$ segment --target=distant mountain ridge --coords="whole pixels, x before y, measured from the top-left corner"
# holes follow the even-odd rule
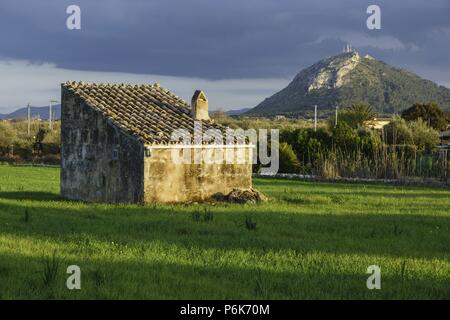
[[[260,115],[264,116],[278,114],[304,115],[313,113],[314,104],[318,106],[320,114],[327,114],[332,113],[336,106],[344,107],[356,102],[368,102],[379,114],[397,113],[417,102],[421,103],[434,101],[441,105],[446,111],[450,111],[450,89],[440,86],[429,80],[425,80],[408,71],[391,66],[368,55],[363,57],[357,52],[347,52],[324,59],[298,73],[288,86],[272,96],[263,101],[254,108],[245,113],[249,115]]]
[[[49,116],[49,106],[35,107],[32,106],[30,109],[30,113],[32,118],[38,118],[48,120]],[[0,119],[27,119],[27,107],[22,107],[10,113],[6,114],[0,114]],[[61,105],[59,104],[52,105],[53,119],[60,119],[61,115]]]
[[[240,109],[235,109],[226,111],[225,114],[231,116],[235,116],[240,115],[252,109],[253,108],[242,108]]]

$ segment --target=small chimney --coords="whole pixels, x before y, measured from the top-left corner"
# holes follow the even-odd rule
[[[195,120],[209,120],[208,107],[208,101],[204,92],[200,90],[196,90],[192,98],[191,103],[191,117]]]

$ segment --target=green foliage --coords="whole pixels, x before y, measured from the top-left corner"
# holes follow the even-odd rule
[[[54,122],[54,130],[51,131],[46,128],[46,124],[35,120],[31,122],[30,130],[31,134],[28,137],[28,125],[26,121],[0,121],[0,155],[3,155],[1,160],[13,163],[35,163],[60,164],[60,122]]]
[[[211,222],[214,220],[214,216],[213,212],[209,209],[208,208],[204,208],[203,212],[199,210],[197,210],[192,213],[192,217],[193,221],[200,222]]]
[[[45,287],[49,287],[53,286],[57,279],[58,271],[59,271],[61,262],[60,261],[57,257],[56,255],[56,251],[54,251],[52,257],[46,257],[44,261],[44,266],[42,278],[44,286]]]
[[[433,128],[442,131],[446,130],[450,122],[449,116],[443,111],[437,103],[434,102],[430,103],[416,103],[411,107],[403,111],[401,115],[404,120],[411,121],[422,119],[427,124]]]
[[[256,230],[257,224],[257,223],[252,217],[248,216],[245,220],[245,226],[247,230],[252,231]]]
[[[46,136],[49,131],[50,130],[40,127],[36,133],[35,138],[35,142],[38,143],[42,143],[44,140]]]
[[[395,117],[389,125],[385,126],[384,130],[379,130],[363,127],[353,128],[345,121],[339,121],[337,126],[331,126],[328,130],[321,128],[316,131],[312,129],[301,129],[282,131],[280,137],[282,141],[291,145],[300,163],[299,173],[317,175],[328,178],[343,177],[351,177],[396,179],[417,176],[441,179],[445,177],[445,158],[435,149],[439,141],[437,131],[429,127],[421,120],[408,122],[399,117]],[[430,159],[425,164],[424,159]],[[279,171],[284,172],[282,167]]]
[[[27,223],[31,221],[31,214],[28,208],[26,208],[24,212],[23,222]]]
[[[60,134],[61,132],[59,128],[57,128],[51,131],[47,130],[46,134],[43,140],[43,143],[49,145],[55,145],[59,146],[61,142],[61,138]]]
[[[14,143],[17,138],[17,133],[9,122],[3,121],[0,120],[0,153],[1,153],[5,154],[10,152],[11,148],[14,144]]]
[[[427,125],[421,118],[415,121],[408,122],[404,119],[396,116],[389,124],[384,127],[384,134],[388,144],[399,145],[415,145],[419,151],[432,152],[439,143],[439,133],[435,130]]]
[[[356,131],[345,122],[338,122],[337,126],[333,130],[332,135],[335,146],[343,150],[348,151],[355,149],[359,142],[359,137]]]
[[[413,135],[410,126],[406,120],[397,116],[392,119],[392,121],[383,128],[384,132],[384,136],[388,144],[393,145],[413,145]]]
[[[298,129],[291,131],[282,131],[280,135],[281,140],[291,145],[301,163],[307,166],[309,166],[319,158],[323,152],[330,149],[332,145],[332,138],[329,132],[324,128],[319,128],[315,131],[314,129],[309,128],[305,129]]]
[[[314,126],[313,122],[302,119],[292,118],[294,119],[288,118],[276,120],[272,119],[251,117],[239,117],[217,116],[212,115],[213,119],[218,123],[225,126],[235,129],[241,128],[245,130],[250,129],[279,129],[280,131],[289,130],[293,130],[303,128],[311,128]],[[323,126],[324,124],[321,120],[318,126]]]
[[[409,126],[411,130],[413,139],[413,144],[417,147],[419,151],[424,151],[429,153],[436,148],[440,141],[439,136],[439,132],[432,128],[427,125],[421,118],[416,121],[409,122]]]
[[[379,131],[374,130],[363,127],[359,127],[357,131],[357,134],[359,138],[359,148],[364,155],[369,157],[371,156],[381,147],[383,143],[382,138]]]
[[[280,172],[289,173],[297,173],[299,172],[300,164],[294,151],[292,148],[292,146],[284,142],[282,142],[279,146],[279,164]]]
[[[19,138],[15,141],[14,148],[14,154],[18,156],[20,160],[27,162],[31,162],[33,157],[33,143],[31,139]]]
[[[254,185],[272,200],[256,205],[220,204],[214,205],[214,220],[208,223],[193,221],[190,214],[195,211],[204,212],[204,204],[156,205],[136,205],[132,204],[110,205],[65,201],[59,198],[59,169],[51,168],[0,166],[0,274],[2,299],[128,299],[236,299],[243,300],[266,299],[449,299],[450,264],[448,257],[450,221],[449,217],[450,193],[449,188],[436,188],[353,183],[331,183],[273,179],[254,179]],[[65,269],[74,263],[82,269],[82,290],[67,290]],[[367,267],[373,263],[382,267],[382,290],[366,289]],[[24,224],[21,219],[26,208],[32,209],[32,223]]]
[[[365,122],[372,120],[376,117],[376,113],[371,106],[365,103],[354,103],[350,107],[342,109],[338,114],[338,122],[344,122],[351,127],[355,129],[363,126]]]

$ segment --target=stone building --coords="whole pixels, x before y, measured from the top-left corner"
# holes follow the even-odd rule
[[[203,91],[196,91],[190,105],[158,85],[146,85],[88,84],[81,82],[69,82],[62,84],[61,139],[61,196],[67,199],[94,202],[120,203],[125,202],[176,202],[199,201],[207,199],[216,193],[227,194],[235,188],[251,189],[252,155],[252,147],[247,141],[230,143],[222,135],[226,129],[210,120],[208,114],[208,101]],[[207,155],[223,155],[227,155],[229,161],[218,162],[205,161]],[[174,161],[173,155],[182,153],[193,161],[184,162]],[[173,132],[180,129],[185,133],[179,141],[173,141]],[[198,126],[205,134],[200,142],[194,139]]]

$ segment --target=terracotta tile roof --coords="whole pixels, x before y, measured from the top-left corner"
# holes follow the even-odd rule
[[[194,126],[194,121],[190,114],[190,106],[183,100],[157,84],[150,85],[98,84],[78,82],[67,82],[61,85],[82,99],[89,106],[101,112],[121,128],[136,136],[142,141],[147,144],[171,144],[171,133],[176,129],[187,129],[193,136]],[[217,129],[221,131],[224,137],[226,128],[211,121],[202,121],[202,126],[203,132],[209,129]]]

